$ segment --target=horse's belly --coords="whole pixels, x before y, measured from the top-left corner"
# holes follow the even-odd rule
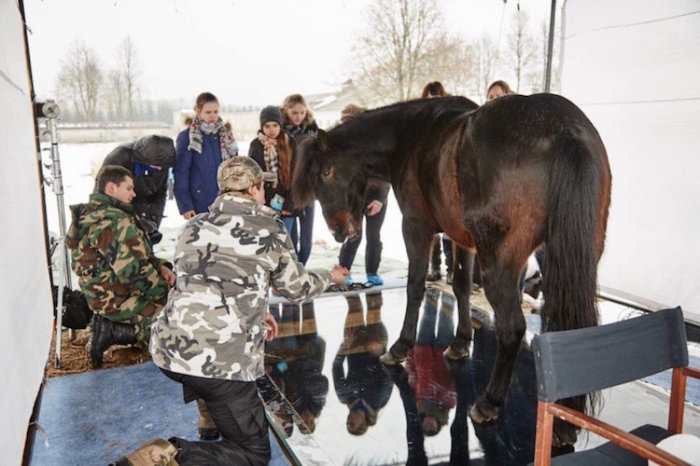
[[[466,249],[475,250],[475,242],[473,236],[467,229],[460,225],[461,226],[451,226],[444,229],[446,234],[449,236],[452,241],[458,244],[462,247]]]

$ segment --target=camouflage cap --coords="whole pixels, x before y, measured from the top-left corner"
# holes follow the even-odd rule
[[[219,193],[234,191],[245,190],[250,186],[255,185],[262,181],[272,182],[277,180],[277,176],[271,172],[264,172],[254,160],[246,156],[236,156],[226,160],[219,166],[217,174],[217,180],[219,188]]]

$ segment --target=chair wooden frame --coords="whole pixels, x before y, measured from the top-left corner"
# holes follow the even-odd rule
[[[562,419],[581,428],[597,434],[622,447],[661,465],[688,465],[688,463],[647,441],[600,420],[580,412],[553,402],[547,402],[538,400],[537,425],[534,465],[539,466],[549,466],[551,461],[552,436],[554,417]],[[675,433],[682,433],[685,402],[686,383],[689,376],[700,380],[700,370],[687,367],[673,368],[670,404],[669,408],[668,429]]]

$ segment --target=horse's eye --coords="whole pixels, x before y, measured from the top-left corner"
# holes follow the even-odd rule
[[[330,171],[329,169],[325,169],[322,174],[322,179],[325,181],[330,175]]]

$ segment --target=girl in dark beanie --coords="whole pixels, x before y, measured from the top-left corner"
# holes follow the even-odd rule
[[[299,94],[293,94],[286,97],[282,106],[282,111],[284,127],[289,133],[293,137],[299,142],[300,138],[317,135],[318,127],[315,121],[312,113],[303,96]],[[314,202],[302,209],[298,218],[298,231],[295,219],[291,235],[295,247],[298,251],[299,260],[305,265],[309,257],[312,246],[313,225],[314,221]]]
[[[248,155],[259,164],[264,171],[274,172],[278,175],[277,181],[272,183],[265,183],[265,204],[280,212],[282,220],[287,230],[291,234],[292,229],[295,218],[295,214],[291,197],[291,181],[295,149],[294,139],[287,134],[283,127],[282,114],[279,108],[275,106],[267,106],[260,112],[260,130],[256,139],[251,142]]]

